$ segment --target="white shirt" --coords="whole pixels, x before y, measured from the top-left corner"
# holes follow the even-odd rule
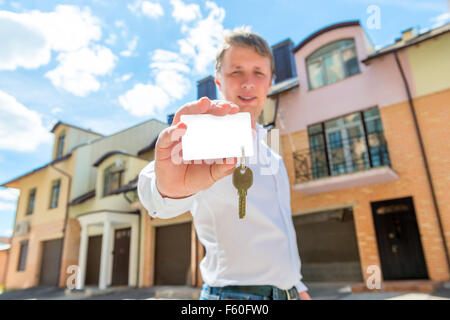
[[[256,123],[257,133],[253,138],[254,156],[246,159],[245,164],[253,171],[253,184],[247,192],[246,203],[246,216],[239,220],[238,209],[238,193],[232,183],[232,175],[225,176],[208,189],[186,198],[180,199],[163,198],[156,188],[154,166],[154,160],[140,172],[138,183],[138,196],[151,217],[164,219],[171,218],[190,210],[199,240],[205,247],[206,253],[200,264],[200,269],[204,282],[210,286],[219,287],[231,285],[272,285],[284,290],[290,289],[295,285],[299,292],[309,290],[302,282],[301,266],[290,206],[290,186],[287,173],[282,158],[267,146],[265,142],[267,131]]]

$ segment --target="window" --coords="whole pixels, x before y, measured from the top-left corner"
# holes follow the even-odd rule
[[[50,209],[58,207],[58,202],[60,190],[60,184],[61,180],[54,180],[52,184],[52,189],[50,203]]]
[[[354,41],[355,40],[349,39],[334,42],[324,46],[313,53],[306,59],[306,61],[309,80],[309,86],[311,90],[338,81],[355,74],[359,73],[359,68]]]
[[[121,187],[121,183],[123,171],[123,170],[124,169],[116,167],[115,164],[112,165],[105,169],[104,174],[104,189],[103,196],[107,196],[109,194],[113,191]]]
[[[32,188],[34,189],[31,189],[29,194],[28,203],[26,214],[27,215],[28,215],[32,214],[34,210],[35,200],[36,192],[36,188]]]
[[[361,112],[357,112],[307,127],[310,145],[312,172],[314,179],[331,175],[337,175],[385,165],[390,165],[387,143],[384,138],[382,125],[378,108],[376,107]]]
[[[58,158],[62,156],[64,151],[65,136],[65,132],[62,132],[58,139],[57,149],[56,158]]]
[[[20,249],[19,260],[18,267],[17,271],[24,271],[26,266],[26,262],[28,247],[28,240],[21,242]]]
[[[363,115],[365,122],[368,140],[368,144],[370,149],[370,154],[373,166],[390,165],[390,162],[387,148],[387,144],[384,138],[382,125],[378,108],[374,107],[363,112]]]

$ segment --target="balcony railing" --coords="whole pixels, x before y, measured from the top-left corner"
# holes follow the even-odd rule
[[[390,162],[387,144],[382,132],[378,132],[363,136],[352,137],[348,139],[340,139],[333,141],[326,141],[314,139],[314,144],[310,148],[297,151],[293,153],[295,171],[296,183],[300,183],[327,177],[335,176],[360,171],[383,166],[390,166]]]

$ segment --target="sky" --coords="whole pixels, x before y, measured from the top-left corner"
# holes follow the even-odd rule
[[[402,31],[411,27],[419,33],[449,22],[449,0],[331,0],[321,1],[287,0],[164,0],[16,1],[0,0],[0,185],[50,161],[53,139],[50,130],[58,120],[108,135],[151,119],[158,119],[166,123],[167,116],[186,103],[196,99],[196,81],[214,74],[214,57],[225,31],[242,25],[263,36],[271,46],[290,37],[295,46],[312,33],[328,25],[349,20],[359,20],[376,49],[392,44]],[[14,189],[0,188],[0,236],[11,236],[19,191]],[[373,25],[374,5],[379,14],[379,25]]]

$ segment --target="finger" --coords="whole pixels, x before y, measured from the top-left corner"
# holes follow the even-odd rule
[[[167,128],[163,130],[160,134],[156,144],[156,148],[163,149],[171,147],[174,143],[180,140],[182,136],[186,133],[187,127],[188,126],[184,123],[180,122],[176,125],[174,125]]]
[[[198,114],[201,114],[206,113],[209,109],[211,105],[211,101],[207,97],[203,97],[197,101],[187,104],[182,107],[178,110],[174,116],[172,123],[172,126],[177,124],[181,121],[180,120],[181,115]]]
[[[231,102],[222,100],[213,100],[211,104],[211,109],[215,106],[219,109],[214,109],[220,113],[217,115],[233,114],[239,112],[239,106]],[[222,111],[225,109],[227,111]],[[209,111],[206,113],[210,113]]]
[[[232,162],[234,163],[226,164],[214,164],[211,166],[211,170],[210,170],[212,177],[213,180],[216,181],[230,174],[234,169],[237,162],[237,161]]]

